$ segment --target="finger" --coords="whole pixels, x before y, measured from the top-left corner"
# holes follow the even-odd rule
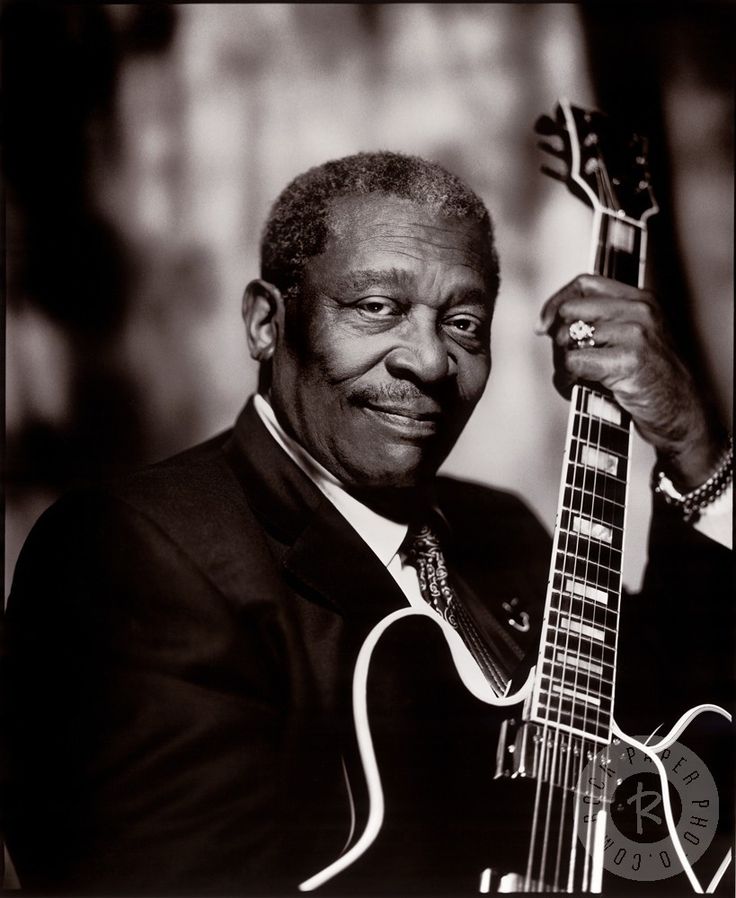
[[[567,181],[568,174],[567,169],[555,169],[549,166],[543,165],[540,167],[540,171],[544,174],[563,182]]]
[[[650,308],[652,316],[656,320],[658,313],[658,307],[655,297],[648,291],[639,289],[615,280],[597,275],[584,274],[578,276],[555,293],[543,306],[535,329],[538,334],[547,333],[562,305],[572,301],[600,300],[607,302],[615,299],[646,303]],[[583,309],[578,306],[572,314],[582,318],[585,311],[607,317],[602,311],[603,305]]]
[[[599,320],[592,324],[595,347],[628,347],[639,349],[647,344],[647,330],[641,322],[637,321]],[[559,326],[551,328],[550,335],[557,346],[576,352],[581,351],[576,342],[571,340],[568,322],[560,322]]]
[[[609,299],[572,299],[564,301],[558,308],[556,317],[551,326],[552,331],[557,325],[568,325],[574,321],[581,320],[599,326],[605,322],[618,323],[637,323],[645,327],[652,327],[659,320],[654,310],[650,304],[643,301],[611,298]]]
[[[601,347],[576,349],[563,354],[562,365],[567,377],[574,381],[587,381],[599,384],[615,391],[615,385],[638,369],[640,356],[629,348],[617,347]]]
[[[555,156],[561,158],[565,156],[565,149],[563,140],[559,137],[554,137],[550,140],[541,140],[536,143],[538,148]]]
[[[559,133],[559,126],[549,115],[544,114],[537,119],[534,125],[535,132],[539,134],[550,135]]]

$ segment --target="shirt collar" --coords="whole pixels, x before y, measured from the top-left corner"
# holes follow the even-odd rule
[[[407,535],[408,526],[381,516],[347,492],[341,482],[318,462],[299,444],[284,431],[267,399],[258,393],[254,397],[254,406],[266,429],[286,453],[332,503],[386,567],[398,552]]]

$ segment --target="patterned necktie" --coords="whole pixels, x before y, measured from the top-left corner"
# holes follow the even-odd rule
[[[429,526],[425,525],[418,530],[410,530],[407,539],[407,561],[416,569],[422,597],[459,633],[469,651],[496,692],[502,695],[509,681],[509,676],[500,660],[492,655],[470,616],[449,582],[447,568],[437,535]]]

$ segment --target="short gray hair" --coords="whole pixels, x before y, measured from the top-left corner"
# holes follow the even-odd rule
[[[438,164],[418,157],[394,152],[382,151],[360,153],[323,163],[296,177],[282,192],[273,205],[264,229],[261,244],[261,277],[278,287],[287,300],[299,294],[305,263],[323,251],[329,232],[329,205],[332,200],[345,196],[362,196],[375,193],[405,198],[447,217],[476,220],[484,230],[488,241],[487,274],[491,296],[495,298],[500,278],[492,221],[484,202],[457,177]]]

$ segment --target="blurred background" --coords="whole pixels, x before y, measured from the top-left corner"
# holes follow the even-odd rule
[[[22,541],[40,512],[68,487],[162,458],[229,426],[256,382],[256,368],[247,355],[239,311],[243,286],[258,273],[258,240],[270,204],[290,179],[311,165],[358,150],[393,149],[432,157],[465,179],[487,201],[496,221],[503,279],[493,337],[494,374],[479,408],[445,467],[451,473],[521,492],[552,528],[568,407],[552,388],[549,342],[532,331],[544,299],[587,266],[591,214],[558,183],[541,175],[532,124],[562,96],[615,114],[650,136],[655,189],[662,211],[652,222],[650,277],[663,299],[676,338],[712,403],[730,427],[732,402],[733,82],[731,4],[124,4],[44,4],[6,1],[2,9],[6,274],[6,412],[5,469],[6,589]],[[650,506],[648,480],[654,454],[637,441],[625,581],[635,588],[640,579]]]

